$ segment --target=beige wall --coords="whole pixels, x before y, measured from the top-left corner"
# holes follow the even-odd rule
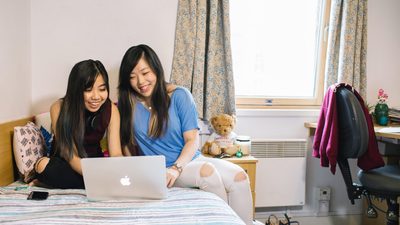
[[[73,0],[63,1],[41,0],[22,0],[18,1],[0,0],[0,76],[1,106],[0,122],[19,118],[47,111],[51,103],[65,94],[66,86],[69,73],[73,65],[79,61],[90,58],[101,60],[109,72],[112,101],[117,101],[117,94],[118,68],[124,52],[133,45],[144,43],[153,47],[162,61],[168,80],[171,69],[174,43],[174,35],[177,7],[177,0],[160,1],[156,0],[119,0],[115,1],[103,0]]]
[[[400,0],[368,0],[368,32],[367,65],[367,72],[368,76],[367,87],[368,92],[367,101],[372,104],[376,104],[378,89],[382,88],[388,93],[389,97],[388,102],[390,106],[396,106],[400,107],[400,90],[399,86],[400,82],[400,9]]]
[[[109,73],[110,81],[110,95],[112,100],[117,101],[118,71],[123,54],[131,46],[143,43],[150,45],[158,54],[163,64],[168,79],[172,63],[177,5],[177,0],[160,1],[156,0],[119,0],[115,1],[105,0],[71,0],[65,1],[43,0],[34,0],[31,7],[32,77],[32,93],[33,113],[39,113],[47,110],[52,102],[65,94],[67,81],[70,71],[74,64],[85,59],[97,59],[103,62]]]
[[[30,54],[30,32],[29,22],[30,18],[29,7],[30,9],[29,0],[10,1],[4,0],[0,0],[0,123],[2,122],[27,116],[31,114],[31,87]]]

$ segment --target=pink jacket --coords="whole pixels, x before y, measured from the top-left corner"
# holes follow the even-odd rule
[[[322,105],[314,139],[312,156],[320,158],[322,167],[330,167],[331,172],[335,175],[338,152],[338,142],[339,138],[338,127],[335,90],[339,87],[344,87],[353,91],[362,107],[367,121],[369,137],[368,150],[363,156],[359,157],[357,163],[358,167],[364,170],[368,170],[384,166],[384,162],[379,152],[371,116],[366,108],[362,98],[356,90],[353,90],[351,86],[341,83],[339,84],[331,85],[328,89]]]

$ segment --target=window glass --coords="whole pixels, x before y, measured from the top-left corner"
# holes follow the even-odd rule
[[[302,1],[294,0],[277,1],[265,0],[231,0],[230,5],[231,39],[232,55],[236,97],[239,105],[317,105],[321,94],[322,86],[321,75],[323,71],[320,64],[324,56],[320,51],[326,46],[322,43],[327,14],[322,0],[306,0]]]

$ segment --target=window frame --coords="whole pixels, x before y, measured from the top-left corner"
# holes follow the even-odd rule
[[[323,14],[320,22],[319,29],[318,53],[316,65],[316,77],[315,84],[314,97],[310,98],[275,98],[273,97],[269,98],[264,96],[262,97],[248,96],[250,97],[240,96],[235,96],[236,104],[237,109],[315,109],[319,108],[322,102],[324,93],[324,88],[325,78],[324,80],[326,58],[328,39],[328,30],[330,15],[331,4],[331,0],[324,0],[321,4]]]

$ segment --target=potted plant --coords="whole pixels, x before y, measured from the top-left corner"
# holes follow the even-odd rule
[[[389,120],[389,108],[386,102],[388,98],[388,96],[384,91],[383,89],[379,89],[378,94],[378,102],[375,106],[374,114],[376,123],[384,126],[388,124]]]

